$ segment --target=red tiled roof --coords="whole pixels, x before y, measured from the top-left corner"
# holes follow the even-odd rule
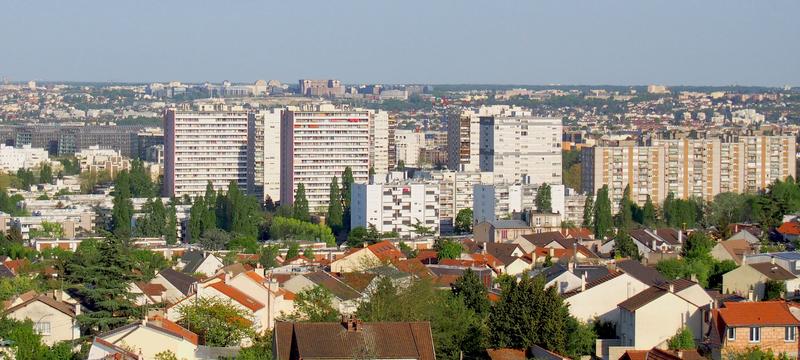
[[[764,301],[762,302],[726,302],[723,307],[719,309],[719,316],[725,325],[735,327],[756,325],[765,326],[771,326],[800,325],[800,321],[792,315],[786,303],[782,301]]]
[[[198,335],[163,317],[159,315],[154,315],[151,319],[155,324],[165,329],[178,334],[185,339],[195,345],[198,345],[199,339]]]
[[[215,289],[220,292],[237,302],[253,311],[257,311],[265,307],[259,302],[248,296],[244,293],[239,290],[228,285],[223,282],[217,282],[207,286]]]
[[[403,253],[388,240],[385,240],[366,247],[371,251],[381,260],[392,260],[399,259],[404,257]]]
[[[5,262],[4,264],[11,270],[16,274],[18,274],[19,268],[24,265],[26,265],[30,263],[27,259],[19,259],[15,260],[10,260]]]
[[[259,274],[254,271],[251,270],[244,273],[247,277],[260,284],[262,284],[265,280],[266,279]]]
[[[787,222],[780,225],[776,230],[779,233],[785,235],[800,235],[800,223],[792,221],[793,222]]]
[[[149,296],[159,296],[165,292],[166,288],[161,284],[138,282],[137,281],[136,286],[142,290],[143,293]]]
[[[520,349],[513,349],[504,348],[500,349],[486,349],[488,356],[491,360],[522,360],[527,359],[525,351]]]

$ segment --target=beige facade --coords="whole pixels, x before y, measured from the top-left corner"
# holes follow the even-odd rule
[[[75,317],[75,305],[71,305],[56,300],[46,299],[34,299],[34,300],[18,305],[8,310],[7,317],[21,321],[30,320],[34,323],[34,330],[41,335],[44,343],[48,345],[53,345],[61,341],[70,341],[80,338],[80,328]],[[59,303],[53,307],[50,302]]]

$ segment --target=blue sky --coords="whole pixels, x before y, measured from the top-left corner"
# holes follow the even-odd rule
[[[118,81],[144,82],[177,80],[190,82],[231,80],[239,83],[268,78],[294,82],[299,78],[337,78],[347,83],[371,82],[382,83],[607,84],[730,85],[800,85],[800,0],[753,1],[723,0],[471,1],[464,0],[280,1],[224,1],[182,0],[92,1],[84,0],[0,1],[0,76],[11,80]]]

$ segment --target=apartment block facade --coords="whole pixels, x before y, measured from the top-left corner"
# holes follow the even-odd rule
[[[395,231],[402,237],[410,237],[415,235],[414,226],[418,224],[430,228],[436,236],[440,233],[439,222],[440,211],[439,184],[425,183],[401,182],[403,183],[373,184],[354,184],[352,191],[351,214],[351,227],[367,227],[373,224],[379,232]]]
[[[492,221],[512,218],[513,214],[521,214],[528,210],[538,210],[535,206],[535,197],[540,184],[516,184],[496,183],[494,184],[476,184],[473,188],[473,217],[475,222]],[[565,185],[551,185],[551,212],[563,215],[565,211]]]
[[[654,140],[648,145],[639,145],[632,142],[623,142],[616,146],[600,146],[582,149],[582,191],[592,194],[607,184],[612,204],[618,204],[626,186],[630,186],[633,200],[643,206],[649,194],[653,202],[660,203],[672,192],[675,197],[686,199],[695,197],[710,201],[718,194],[724,192],[754,192],[765,188],[775,180],[797,175],[795,162],[796,144],[793,136],[741,136],[731,141],[724,141],[718,138]]]
[[[263,201],[270,199],[274,202],[280,201],[280,179],[281,153],[280,140],[283,109],[272,109],[249,113],[248,123],[247,176],[248,192],[256,196]]]

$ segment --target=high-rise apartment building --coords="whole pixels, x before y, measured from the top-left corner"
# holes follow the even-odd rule
[[[473,217],[475,222],[492,221],[501,219],[512,218],[514,214],[519,214],[531,210],[539,211],[534,204],[539,184],[513,184],[499,183],[497,184],[476,184],[473,188]],[[565,185],[551,185],[551,213],[565,214]]]
[[[367,227],[372,224],[380,232],[386,232],[395,231],[402,237],[414,236],[414,225],[420,225],[430,228],[435,236],[439,234],[439,213],[440,205],[438,184],[428,183],[401,182],[382,184],[355,184],[352,189],[351,214],[351,227]]]
[[[561,150],[562,124],[560,119],[536,117],[528,110],[516,107],[497,105],[480,108],[476,111],[467,111],[448,121],[448,164],[452,170],[493,172],[496,180],[511,183],[540,183],[561,184],[562,179]]]
[[[388,113],[385,111],[370,111],[370,119],[369,123],[370,127],[370,164],[372,173],[377,177],[382,178],[388,174],[390,167],[390,161],[389,157],[390,147],[390,125]]]
[[[247,165],[248,179],[248,192],[256,196],[263,201],[269,198],[274,202],[280,201],[280,185],[281,151],[280,143],[282,115],[283,109],[269,109],[250,113],[248,121],[248,161]]]
[[[653,202],[661,203],[670,192],[676,197],[685,199],[696,197],[709,201],[721,192],[754,192],[765,188],[775,180],[797,175],[795,162],[796,142],[793,136],[740,136],[729,141],[718,138],[696,139],[654,139],[650,145],[642,146],[631,141],[622,143],[617,146],[600,146],[582,149],[582,173],[583,191],[593,194],[604,185],[608,185],[612,205],[617,206],[626,186],[630,186],[633,200],[642,206],[649,195]]]
[[[187,106],[167,109],[164,116],[165,160],[164,185],[164,196],[179,197],[186,195],[193,197],[204,194],[209,180],[215,189],[226,189],[231,181],[235,182],[243,189],[247,188],[247,153],[248,131],[248,112],[241,107],[229,105],[219,102],[200,103],[193,107]]]
[[[473,187],[478,184],[493,184],[493,174],[489,173],[439,170],[425,172],[419,171],[414,175],[432,183],[439,184],[440,204],[440,228],[442,232],[452,232],[454,229],[454,220],[459,211],[473,207]]]
[[[370,139],[373,111],[357,109],[342,109],[329,104],[317,104],[298,109],[284,111],[282,118],[281,134],[281,203],[286,204],[293,204],[298,184],[303,183],[311,212],[325,212],[329,202],[329,188],[333,177],[337,177],[341,185],[341,176],[347,166],[351,168],[355,182],[363,184],[368,182],[371,163],[371,159],[384,156],[388,159],[388,155],[377,155],[372,152]]]

